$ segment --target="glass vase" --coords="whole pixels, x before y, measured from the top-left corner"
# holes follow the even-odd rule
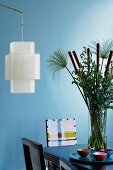
[[[90,110],[89,113],[90,125],[90,129],[88,143],[89,148],[98,149],[106,149],[107,147],[107,141],[106,128],[107,114],[107,110],[102,110],[98,111],[94,110]]]

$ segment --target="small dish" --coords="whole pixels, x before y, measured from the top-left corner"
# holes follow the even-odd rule
[[[84,157],[88,156],[89,152],[90,154],[90,149],[80,148],[78,150],[77,148],[77,153],[82,157]]]
[[[113,150],[111,149],[101,149],[101,151],[107,153],[107,158],[108,158],[113,154]]]
[[[93,154],[94,158],[98,161],[102,161],[106,159],[107,157],[107,153],[103,152],[99,151],[101,152],[94,152]]]

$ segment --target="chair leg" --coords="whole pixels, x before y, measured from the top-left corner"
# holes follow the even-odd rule
[[[48,170],[60,170],[60,166],[49,161],[48,162]]]

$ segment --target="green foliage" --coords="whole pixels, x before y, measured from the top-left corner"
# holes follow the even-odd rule
[[[113,109],[113,106],[111,106],[111,103],[113,103],[113,83],[112,81],[113,77],[112,68],[112,64],[110,65],[108,73],[106,77],[103,72],[103,66],[105,72],[105,65],[103,65],[103,61],[108,58],[110,51],[113,46],[113,41],[107,40],[108,41],[103,41],[100,50],[100,57],[102,61],[100,63],[99,70],[97,73],[97,67],[96,62],[94,59],[94,52],[91,51],[89,54],[89,61],[88,59],[87,48],[85,47],[83,47],[83,51],[81,55],[80,54],[81,62],[79,69],[78,67],[78,72],[77,72],[74,70],[71,72],[67,66],[67,54],[60,49],[57,49],[52,56],[49,57],[48,63],[50,70],[53,76],[53,77],[64,68],[68,71],[72,78],[73,79],[72,84],[78,85],[77,86],[89,110],[96,110],[97,112],[101,112],[101,110],[106,109]],[[95,46],[96,46],[96,42],[92,42],[94,46],[91,48],[95,49],[95,53],[96,55],[96,50]]]
[[[51,57],[50,55],[50,58],[48,60],[48,64],[51,72],[53,76],[54,79],[54,76],[64,68],[66,68],[67,64],[67,56],[61,49],[57,49]]]
[[[81,65],[80,72],[79,76],[76,72],[73,72],[73,75],[76,80],[76,81],[72,82],[76,84],[77,84],[82,88],[85,99],[86,100],[88,104],[89,110],[96,110],[99,112],[101,112],[101,110],[110,108],[112,109],[113,107],[110,106],[111,103],[113,103],[113,85],[112,80],[113,76],[112,76],[110,71],[106,77],[105,77],[102,71],[103,70],[99,70],[98,74],[96,70],[97,67],[95,61],[92,60],[92,53],[90,53],[90,60],[88,63],[86,49],[85,47],[84,50],[81,55]],[[88,65],[90,66],[88,69]]]
[[[113,41],[108,40],[102,42],[101,45],[96,42],[92,42],[93,46],[91,46],[92,51],[91,52],[89,48],[84,47],[79,59],[74,50],[71,54],[70,50],[68,53],[72,63],[74,69],[71,73],[67,65],[67,55],[60,49],[56,50],[53,55],[52,55],[48,61],[51,73],[52,73],[53,77],[59,72],[63,69],[65,68],[71,76],[72,78],[72,84],[75,84],[80,92],[84,100],[89,111],[91,122],[91,135],[88,141],[89,147],[98,148],[106,148],[105,133],[106,125],[107,113],[107,109],[113,109],[113,105],[111,105],[113,102],[113,73],[112,68],[113,70],[112,62],[111,60],[113,52],[112,51],[113,45]],[[104,62],[107,58],[107,66],[105,66]],[[96,58],[95,56],[96,53]]]

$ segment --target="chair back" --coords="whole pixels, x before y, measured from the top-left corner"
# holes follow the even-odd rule
[[[26,138],[22,138],[22,142],[23,146],[24,154],[26,169],[27,170],[45,170],[45,164],[43,152],[43,148],[42,144],[37,143],[31,140]]]
[[[76,119],[74,118],[67,118],[65,119],[47,119],[46,122],[46,130],[47,142],[47,146],[51,147],[52,146],[56,146],[71,145],[75,145],[77,143],[76,132]]]

